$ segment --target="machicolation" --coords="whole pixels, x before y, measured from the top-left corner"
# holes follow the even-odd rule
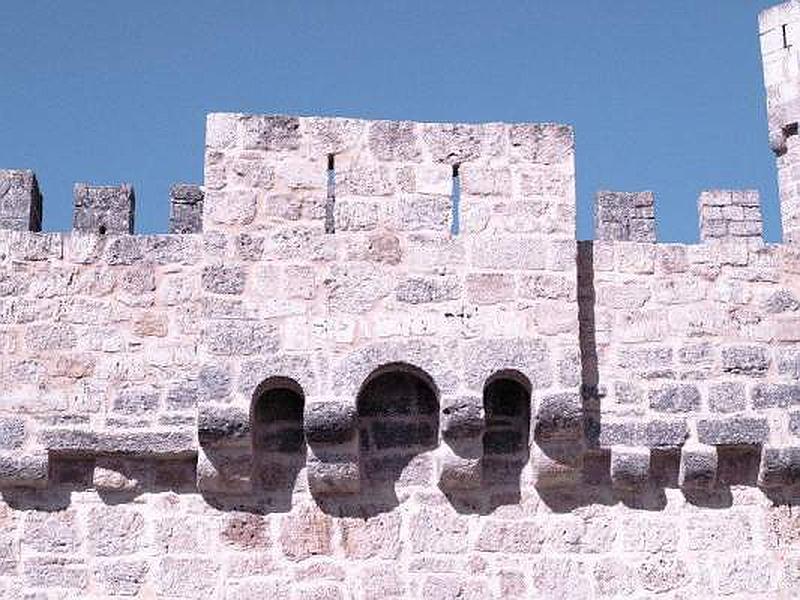
[[[133,187],[75,184],[72,232],[40,232],[45,201],[31,170],[0,170],[0,597],[12,599],[97,598],[517,598],[660,597],[791,598],[800,594],[800,212],[800,2],[790,1],[761,13],[760,28],[772,148],[777,160],[784,241],[764,244],[759,193],[752,190],[707,190],[698,197],[699,244],[658,243],[652,192],[597,192],[594,241],[575,241],[574,133],[560,124],[447,124],[215,113],[207,118],[204,183],[172,187],[169,234],[135,235]]]

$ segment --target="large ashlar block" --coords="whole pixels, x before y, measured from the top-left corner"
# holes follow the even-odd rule
[[[40,231],[42,219],[42,196],[40,192],[35,174],[30,170],[0,170],[0,229],[9,229],[21,231]]]
[[[96,186],[78,182],[74,187],[74,198],[73,231],[100,234],[133,234],[134,224],[135,197],[133,188],[129,183],[116,186]]]

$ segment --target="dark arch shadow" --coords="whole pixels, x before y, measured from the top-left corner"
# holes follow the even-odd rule
[[[486,381],[483,391],[483,400],[485,419],[485,431],[483,437],[482,479],[485,487],[499,487],[506,491],[505,500],[509,501],[514,497],[519,497],[520,475],[530,457],[531,385],[527,377],[517,371],[511,370],[503,370],[495,373]]]
[[[296,485],[299,472],[304,468],[306,459],[306,443],[303,428],[303,420],[305,396],[300,385],[292,379],[284,377],[272,377],[259,384],[253,394],[250,413],[252,462],[252,474],[251,478],[254,494],[265,492],[273,493],[287,491],[290,497]]]
[[[437,448],[439,435],[439,392],[432,378],[422,369],[406,363],[391,363],[380,367],[370,374],[360,388],[356,401],[359,433],[359,452],[361,476],[361,499],[374,501],[387,506],[396,506],[399,502],[395,487],[433,484],[433,457],[424,453]]]
[[[204,449],[209,460],[220,465],[219,469],[237,469],[243,477],[249,478],[249,489],[245,491],[202,491],[203,497],[211,505],[221,510],[247,511],[256,513],[287,512],[291,510],[293,493],[305,490],[305,477],[298,477],[305,467],[307,450],[303,424],[305,397],[304,391],[296,380],[282,376],[271,376],[262,381],[254,390],[251,396],[247,437],[218,447]]]

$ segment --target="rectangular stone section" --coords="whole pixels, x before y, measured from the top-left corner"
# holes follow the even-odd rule
[[[135,197],[133,187],[127,183],[117,186],[95,186],[84,183],[77,183],[74,187],[74,198],[73,231],[100,234],[128,234],[133,233],[134,221]]]
[[[0,169],[0,229],[8,229],[20,231],[40,231],[42,218],[42,196],[39,190],[35,174],[30,170],[6,170]]]
[[[202,220],[204,193],[202,186],[191,184],[174,184],[170,190],[170,208],[169,233],[202,233]]]
[[[596,193],[595,210],[595,239],[604,240],[648,242],[656,242],[654,203],[654,196],[652,192],[628,192],[600,191]]]
[[[738,238],[761,238],[763,229],[763,221],[761,212],[759,192],[755,190],[706,190],[700,194],[698,204],[700,220],[700,238],[704,241],[715,239]]]

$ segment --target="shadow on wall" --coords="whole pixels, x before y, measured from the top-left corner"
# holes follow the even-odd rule
[[[549,480],[545,469],[535,472],[537,496],[554,512],[566,512],[591,504],[623,504],[636,509],[661,510],[666,504],[665,488],[679,488],[680,448],[653,449],[649,455],[649,476],[645,484],[623,489],[611,484],[611,453],[599,446],[601,385],[599,378],[595,326],[594,244],[590,241],[578,243],[577,276],[581,370],[581,403],[578,411],[570,412],[557,403],[551,407],[540,401],[535,420],[531,413],[531,383],[517,371],[499,371],[486,380],[483,391],[483,421],[480,487],[445,494],[459,513],[483,514],[524,501],[523,484],[529,463],[539,461],[551,465]],[[351,494],[319,495],[314,499],[325,512],[338,516],[367,517],[394,509],[412,492],[435,486],[435,452],[440,444],[440,397],[436,384],[424,370],[401,362],[382,366],[367,377],[356,397],[360,491]],[[243,422],[221,422],[219,438],[227,442],[204,449],[222,477],[230,477],[230,483],[212,492],[202,491],[205,501],[221,509],[263,513],[291,511],[293,493],[308,491],[304,473],[309,453],[304,432],[305,393],[296,380],[273,376],[255,388],[249,415],[242,415]],[[158,460],[119,456],[77,457],[50,454],[50,479],[47,489],[7,489],[2,492],[3,499],[17,509],[60,510],[69,504],[71,492],[95,488],[108,504],[129,502],[142,492],[196,493],[197,465],[193,459]],[[757,486],[760,455],[760,446],[721,447],[717,448],[718,468],[714,487],[682,491],[689,503],[720,508],[732,505],[731,486]],[[764,491],[777,504],[800,505],[800,487]],[[549,419],[541,419],[548,409],[552,412]]]

